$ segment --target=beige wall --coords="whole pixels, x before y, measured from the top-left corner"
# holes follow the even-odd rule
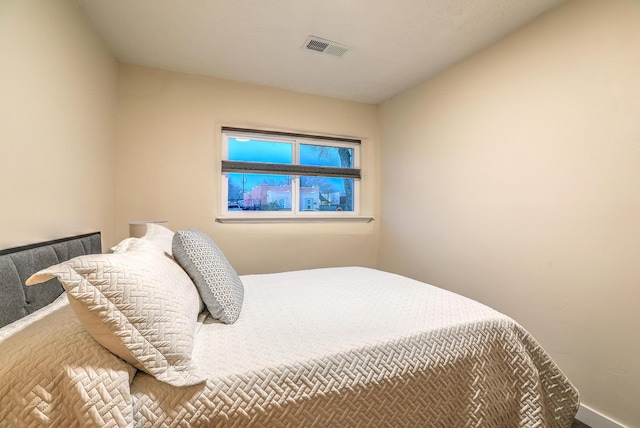
[[[583,404],[631,426],[640,426],[640,178],[640,3],[636,0],[597,1],[578,0],[557,9],[480,54],[381,105],[381,209],[380,268],[412,276],[476,299],[511,315],[533,333],[580,390]]]
[[[215,221],[222,209],[220,164],[221,154],[221,125],[362,137],[364,214],[377,215],[378,174],[377,169],[377,114],[375,106],[342,101],[224,80],[128,65],[121,65],[119,77],[119,116],[117,136],[117,221],[119,238],[127,236],[127,222],[143,220],[169,220],[172,230],[197,227],[213,236],[240,274],[258,273],[336,265],[358,265],[373,266],[377,261],[377,223],[220,224]]]
[[[0,3],[0,175],[0,248],[8,247],[98,230],[103,231],[103,243],[113,242],[115,235],[115,197],[113,136],[117,78],[117,65],[89,24],[76,2],[71,0],[5,0]]]

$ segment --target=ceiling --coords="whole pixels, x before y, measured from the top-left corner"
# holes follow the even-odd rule
[[[127,63],[211,76],[366,103],[376,104],[421,82],[491,44],[565,0],[203,0],[78,0],[96,29],[118,60]],[[350,49],[341,57],[305,49],[305,41],[311,35],[346,45]]]

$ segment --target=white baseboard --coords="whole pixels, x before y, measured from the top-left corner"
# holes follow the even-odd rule
[[[593,428],[625,428],[625,426],[609,418],[586,406],[581,404],[577,413],[576,418],[577,419]]]

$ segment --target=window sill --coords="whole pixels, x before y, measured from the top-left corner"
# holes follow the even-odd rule
[[[299,216],[295,217],[285,216],[280,217],[274,216],[244,216],[242,217],[217,217],[216,221],[220,223],[319,223],[356,222],[367,223],[376,219],[371,216]]]

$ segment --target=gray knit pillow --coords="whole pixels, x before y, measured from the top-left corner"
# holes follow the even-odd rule
[[[191,278],[197,287],[204,303],[211,314],[216,319],[227,324],[233,323],[238,319],[243,301],[244,288],[241,280],[220,249],[207,234],[197,229],[181,230],[175,233],[172,243],[173,258],[178,262]]]

